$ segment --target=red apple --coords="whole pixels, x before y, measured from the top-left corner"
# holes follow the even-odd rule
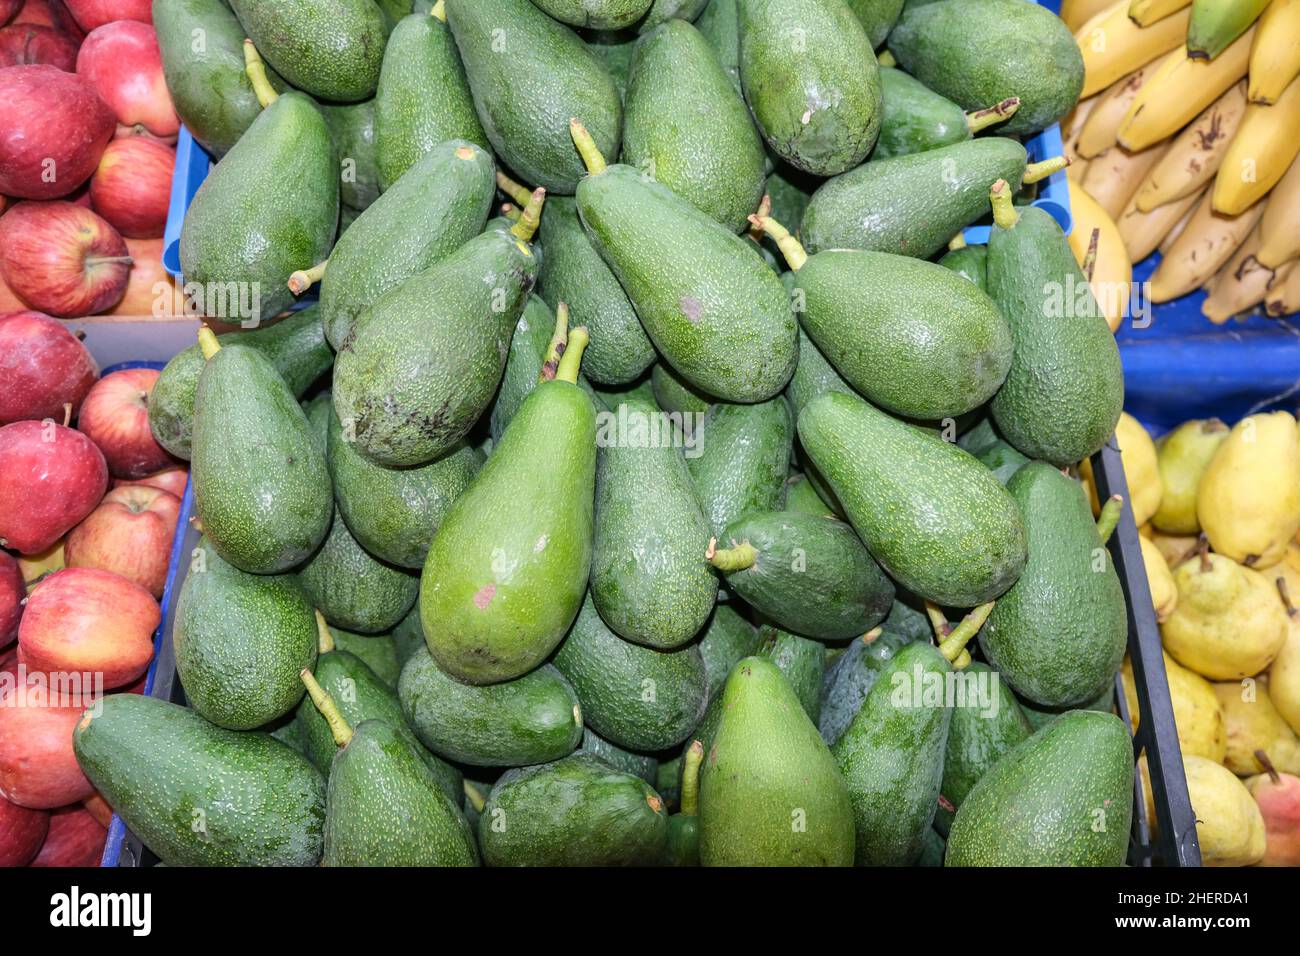
[[[107,467],[99,448],[81,432],[47,420],[17,422],[0,427],[0,545],[25,554],[35,554],[46,550],[89,514],[105,495],[108,479]]]
[[[29,670],[102,674],[103,688],[112,689],[130,683],[146,671],[153,655],[153,637],[160,621],[159,605],[145,588],[111,572],[90,567],[69,567],[43,580],[30,592],[19,629],[19,647]]]
[[[0,30],[0,67],[36,64],[47,64],[69,73],[74,73],[79,43],[73,37],[56,29],[32,24],[14,24]]]
[[[31,307],[58,317],[75,317],[95,314],[113,306],[125,295],[132,261],[127,246],[117,230],[92,211],[69,202],[27,203],[18,203],[0,219],[0,271],[9,287]]]
[[[49,827],[49,812],[25,808],[0,797],[0,867],[17,867],[27,865],[37,854],[45,840]]]
[[[86,688],[86,694],[62,695],[46,676],[26,671],[24,682],[16,679],[16,665],[10,665],[0,687],[0,797],[32,809],[53,809],[83,800],[95,791],[81,770],[72,747],[72,733],[84,710],[93,704],[92,688]]]
[[[25,583],[21,569],[16,559],[6,552],[0,550],[0,649],[8,647],[16,639],[19,621],[22,615],[26,593]]]
[[[183,498],[189,475],[188,468],[183,465],[177,465],[139,479],[132,480],[120,479],[113,479],[112,488],[136,486],[146,486],[155,488],[171,493],[179,499]]]
[[[130,136],[111,140],[90,183],[90,197],[92,208],[115,227],[125,238],[157,238],[162,237],[169,209],[171,184],[175,161],[175,150],[155,139],[145,136]]]
[[[83,30],[90,32],[103,25],[118,21],[129,20],[152,24],[152,8],[151,0],[63,0]]]
[[[2,26],[10,21],[16,15],[23,5],[23,0],[0,0],[0,26]]]
[[[107,829],[82,805],[59,808],[49,814],[49,832],[39,852],[30,865],[34,867],[97,867],[100,863],[107,837]]]
[[[83,343],[60,322],[39,312],[26,311],[0,315],[0,378],[6,385],[0,392],[0,426],[19,420],[52,418],[63,419],[64,404],[70,404],[74,416],[98,375],[95,362]]]
[[[180,499],[167,491],[136,484],[111,490],[100,505],[79,525],[70,532],[65,547],[67,566],[97,568],[112,572],[143,587],[156,598],[161,598],[167,574],[172,542],[181,504]]]
[[[68,195],[85,182],[95,170],[104,149],[117,128],[114,113],[85,79],[47,63],[0,68],[0,193],[19,198],[47,200]]]
[[[85,34],[61,0],[26,0],[14,20],[13,24],[31,24],[51,27],[72,36],[79,43]]]
[[[118,371],[104,377],[91,388],[84,401],[78,419],[78,428],[98,445],[104,454],[111,474],[116,477],[132,479],[154,473],[178,462],[154,440],[149,423],[148,399],[160,373],[154,369],[138,368]]]
[[[76,73],[87,80],[115,113],[118,122],[129,127],[138,124],[154,135],[170,136],[178,133],[180,123],[164,79],[161,56],[154,29],[151,25],[133,20],[119,20],[93,29],[82,44],[77,58]]]
[[[1266,854],[1258,865],[1269,867],[1300,867],[1300,777],[1275,770],[1270,763],[1261,758],[1268,772],[1246,780],[1246,786],[1254,797],[1265,822],[1266,834]]]

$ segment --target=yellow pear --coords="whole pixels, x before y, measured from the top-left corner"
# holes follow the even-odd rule
[[[1154,530],[1150,537],[1152,543],[1160,553],[1171,571],[1193,554],[1202,541],[1197,535],[1167,535]]]
[[[1164,663],[1180,747],[1184,754],[1194,754],[1220,762],[1224,760],[1227,746],[1226,733],[1221,709],[1212,685],[1202,677],[1182,667],[1168,655],[1163,654]],[[1122,680],[1134,733],[1139,725],[1138,702],[1130,659],[1126,657],[1122,672]]]
[[[1201,477],[1218,447],[1230,432],[1227,426],[1217,418],[1188,421],[1160,439],[1157,445],[1158,466],[1163,490],[1161,501],[1152,518],[1155,527],[1166,533],[1183,535],[1196,534],[1201,530],[1196,513],[1197,490]]]
[[[1158,622],[1164,622],[1177,606],[1177,590],[1165,559],[1154,543],[1145,537],[1139,537],[1139,541],[1152,601]]]
[[[1221,555],[1202,552],[1174,568],[1172,574],[1178,593],[1177,605],[1161,627],[1164,647],[1179,663],[1212,680],[1231,680],[1254,676],[1269,666],[1287,638],[1288,618],[1274,581]]]
[[[1295,420],[1287,411],[1248,416],[1236,425],[1220,445],[1203,474],[1197,492],[1197,517],[1214,551],[1254,568],[1267,568],[1281,561],[1293,536],[1300,530],[1300,457]]]
[[[1128,413],[1122,413],[1115,429],[1116,442],[1120,449],[1122,463],[1135,523],[1140,526],[1150,519],[1160,504],[1162,489],[1154,443],[1143,426]],[[1099,513],[1099,505],[1093,478],[1090,460],[1085,459],[1079,465],[1080,475],[1087,489],[1095,513]]]
[[[1227,740],[1225,765],[1236,774],[1246,776],[1263,772],[1265,768],[1255,755],[1257,750],[1265,751],[1276,769],[1293,774],[1300,773],[1300,741],[1273,704],[1265,680],[1248,679],[1238,682],[1215,683],[1213,689],[1222,711]]]
[[[1286,641],[1274,660],[1268,673],[1269,694],[1278,712],[1295,733],[1300,734],[1300,614],[1293,609],[1289,613],[1289,631]],[[1300,591],[1292,590],[1291,595],[1300,597]]]
[[[1251,866],[1263,858],[1266,847],[1266,833],[1263,817],[1254,799],[1243,783],[1220,764],[1195,755],[1184,755],[1183,761],[1191,805],[1197,822],[1197,833],[1203,866]]]

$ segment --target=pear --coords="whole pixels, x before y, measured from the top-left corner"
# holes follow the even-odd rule
[[[1222,555],[1203,552],[1173,569],[1172,575],[1178,591],[1177,606],[1160,628],[1165,648],[1179,663],[1212,680],[1229,680],[1254,676],[1268,667],[1287,639],[1288,618],[1273,580]]]
[[[1164,532],[1172,534],[1196,534],[1201,530],[1196,511],[1197,490],[1202,476],[1220,445],[1228,435],[1229,428],[1217,418],[1187,421],[1157,442],[1158,465],[1163,492],[1160,504],[1152,517],[1153,526]]]
[[[1195,755],[1184,755],[1183,762],[1191,804],[1197,821],[1197,832],[1203,866],[1252,866],[1264,857],[1266,849],[1266,835],[1264,819],[1249,791],[1229,770],[1214,762]]]
[[[1264,681],[1248,680],[1239,682],[1215,683],[1213,688],[1222,710],[1227,737],[1227,750],[1224,762],[1228,769],[1241,776],[1261,773],[1265,769],[1257,754],[1261,751],[1266,752],[1277,769],[1291,773],[1300,773],[1300,740],[1275,707]]]
[[[1257,569],[1267,568],[1281,561],[1293,536],[1300,530],[1300,448],[1297,443],[1296,420],[1287,412],[1251,415],[1237,424],[1216,451],[1202,477],[1197,492],[1197,517],[1214,551]]]
[[[1139,526],[1147,522],[1159,507],[1163,492],[1155,445],[1145,428],[1128,413],[1122,413],[1115,429],[1115,439],[1119,448],[1135,522]],[[1080,474],[1088,490],[1094,513],[1099,513],[1100,507],[1095,489],[1090,460],[1080,462]]]
[[[1139,541],[1152,602],[1158,622],[1163,623],[1172,613],[1177,603],[1177,589],[1165,558],[1155,544],[1145,537],[1140,537]]]
[[[1293,606],[1288,608],[1289,626],[1287,639],[1269,669],[1269,692],[1276,709],[1293,731],[1300,735],[1300,615]],[[1300,595],[1300,591],[1290,591],[1289,594]]]
[[[1223,714],[1213,686],[1203,678],[1180,665],[1165,652],[1163,657],[1180,747],[1184,754],[1195,754],[1221,763],[1224,759],[1227,751],[1227,740]],[[1126,657],[1122,672],[1122,680],[1134,731],[1138,728],[1140,717],[1131,660]]]
[[[1246,786],[1258,806],[1264,822],[1266,834],[1266,851],[1258,865],[1269,867],[1300,867],[1300,777],[1287,773],[1281,773],[1269,764],[1265,772],[1246,781]]]
[[[1164,559],[1171,572],[1192,554],[1202,542],[1198,535],[1182,536],[1166,535],[1154,529],[1148,538]]]

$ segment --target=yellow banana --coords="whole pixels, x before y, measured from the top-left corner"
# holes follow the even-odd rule
[[[1300,312],[1300,260],[1291,260],[1278,269],[1278,276],[1265,302],[1265,312],[1271,317],[1278,318]]]
[[[1189,6],[1192,0],[1131,0],[1128,12],[1129,17],[1140,26],[1146,27],[1155,22],[1181,10]]]
[[[1282,177],[1300,150],[1300,78],[1296,78],[1273,105],[1248,104],[1240,125],[1227,150],[1215,180],[1212,196],[1215,210],[1236,216],[1269,192]]]
[[[1204,285],[1233,255],[1257,223],[1267,202],[1260,203],[1238,216],[1225,216],[1213,211],[1208,190],[1180,234],[1167,249],[1161,262],[1150,279],[1150,301],[1157,303],[1167,301],[1186,294]]]
[[[1144,29],[1128,18],[1128,0],[1120,0],[1096,15],[1076,31],[1076,39],[1085,65],[1085,80],[1081,96],[1086,97],[1105,89],[1123,77],[1183,44],[1191,12],[1184,11],[1165,18]]]
[[[1066,170],[1068,179],[1073,182],[1081,181],[1087,166],[1087,161],[1078,156],[1077,149],[1077,142],[1091,112],[1100,100],[1100,96],[1094,96],[1079,102],[1061,123],[1061,129],[1063,140],[1063,153],[1070,162]]]
[[[1200,198],[1201,192],[1194,192],[1186,197],[1161,205],[1150,211],[1142,211],[1137,205],[1137,196],[1131,199],[1116,223],[1131,262],[1140,262],[1153,252],[1161,242]]]
[[[1098,96],[1098,103],[1090,112],[1077,139],[1078,154],[1083,158],[1092,159],[1115,144],[1119,125],[1146,78],[1151,75],[1160,61],[1153,61],[1118,81]]]
[[[1093,256],[1089,284],[1106,317],[1112,332],[1118,328],[1128,304],[1132,278],[1132,267],[1116,225],[1097,202],[1078,184],[1070,183],[1071,209],[1074,222],[1068,241],[1076,259],[1088,275],[1087,261],[1092,244],[1092,236],[1096,233],[1096,248]]]
[[[1187,49],[1192,58],[1212,60],[1218,57],[1228,46],[1253,24],[1270,0],[1193,0],[1187,38]]]
[[[1260,222],[1261,243],[1258,259],[1266,265],[1275,268],[1287,261],[1300,256],[1300,159],[1296,159],[1270,193],[1269,203]]]
[[[1168,251],[1181,235],[1197,210],[1208,191],[1208,186],[1196,195],[1196,200],[1190,208],[1188,208],[1160,242],[1158,249],[1162,256],[1168,253]]]
[[[1138,152],[1130,152],[1119,146],[1114,146],[1092,160],[1082,182],[1083,186],[1112,219],[1117,219],[1148,174],[1168,148],[1169,143],[1162,143]]]
[[[1096,14],[1114,4],[1115,0],[1062,0],[1060,7],[1060,17],[1071,31],[1076,31]]]
[[[1185,50],[1164,62],[1143,85],[1120,126],[1118,141],[1129,149],[1140,150],[1171,136],[1246,75],[1253,29],[1236,40],[1218,57],[1210,61],[1190,58]]]
[[[1246,81],[1240,81],[1208,107],[1176,137],[1170,148],[1154,167],[1136,193],[1137,208],[1142,212],[1150,212],[1160,205],[1178,200],[1197,193],[1216,173],[1246,109]]]
[[[1251,52],[1249,70],[1250,81],[1249,96],[1250,102],[1273,104],[1283,91],[1300,72],[1300,0],[1273,0],[1259,19]]]
[[[1230,318],[1243,312],[1264,301],[1276,278],[1275,271],[1262,266],[1256,258],[1259,242],[1259,231],[1256,227],[1230,260],[1216,275],[1206,299],[1202,306],[1202,312],[1213,324],[1223,324]]]

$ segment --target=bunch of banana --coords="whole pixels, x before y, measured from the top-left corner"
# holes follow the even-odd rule
[[[1294,313],[1300,294],[1300,227],[1300,0],[1118,0],[1112,3],[1066,2],[1061,14],[1074,29],[1085,66],[1084,98],[1063,126],[1076,224],[1075,254],[1092,265],[1094,282],[1102,265],[1113,272],[1105,281],[1131,282],[1131,265],[1159,250],[1163,257],[1148,288],[1152,302],[1166,301],[1203,288],[1209,293],[1202,312],[1215,324],[1260,306],[1270,317]]]

